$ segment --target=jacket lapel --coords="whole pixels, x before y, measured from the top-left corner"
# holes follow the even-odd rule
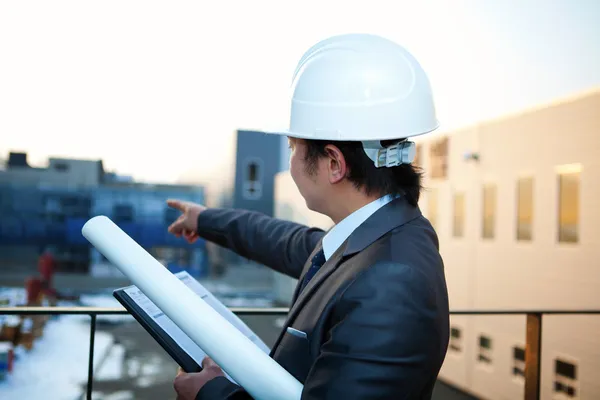
[[[340,265],[343,259],[343,255],[346,245],[344,242],[336,251],[319,269],[306,286],[298,295],[291,308],[288,315],[288,322],[291,323],[299,311],[310,297],[313,292],[318,288],[329,275],[334,272],[336,268]],[[304,275],[308,268],[305,267]],[[300,286],[301,285],[297,285],[297,291]],[[310,267],[310,261],[307,266]]]
[[[343,255],[346,244],[345,242],[319,269],[303,290],[299,292],[301,282],[311,265],[311,260],[316,253],[322,249],[322,245],[317,246],[304,267],[303,272],[297,284],[293,298],[292,304],[282,330],[274,344],[271,351],[271,356],[273,355],[287,329],[293,321],[306,302],[314,292],[339,266],[343,259]]]
[[[322,241],[318,244],[306,263],[294,293],[292,305],[282,330],[271,351],[272,357],[286,331],[306,302],[318,288],[340,265],[344,259],[364,249],[390,231],[422,215],[420,209],[409,205],[404,197],[400,197],[384,206],[376,212],[357,228],[323,265],[303,290],[299,293],[300,283],[310,267],[313,256],[322,249]]]

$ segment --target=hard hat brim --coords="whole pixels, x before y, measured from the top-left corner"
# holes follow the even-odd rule
[[[368,134],[349,137],[340,132],[299,132],[288,129],[274,130],[260,130],[266,134],[284,136],[301,139],[314,140],[341,141],[353,141],[360,142],[377,140],[375,141],[399,140],[406,139],[413,137],[425,135],[433,132],[440,128],[440,124],[437,119],[434,125],[416,132],[402,135],[386,134],[379,134],[381,135],[370,133]]]

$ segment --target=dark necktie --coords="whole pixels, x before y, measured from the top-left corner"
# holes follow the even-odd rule
[[[311,266],[305,275],[303,279],[301,287],[299,293],[304,289],[312,278],[320,268],[325,262],[325,257],[322,249],[316,253],[311,262]]]

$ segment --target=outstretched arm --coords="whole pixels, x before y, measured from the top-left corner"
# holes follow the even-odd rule
[[[273,218],[257,212],[234,209],[207,208],[199,204],[173,199],[166,201],[169,206],[183,213],[169,226],[168,231],[178,237],[183,237],[191,244],[200,237],[232,250],[241,256],[266,265],[271,268],[294,278],[298,279],[305,263],[318,243],[325,234],[323,230]]]
[[[199,214],[197,222],[197,233],[199,237],[230,249],[242,256],[267,266],[294,278],[298,279],[305,263],[318,243],[325,234],[323,230],[316,228],[312,228],[299,224],[266,216],[258,212],[233,209],[206,209]]]

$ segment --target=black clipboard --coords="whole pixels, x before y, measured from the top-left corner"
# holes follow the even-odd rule
[[[175,342],[167,332],[153,320],[154,319],[140,307],[137,304],[125,291],[126,288],[121,288],[113,291],[113,295],[117,300],[156,341],[174,360],[186,373],[198,372],[202,370],[201,366]]]

